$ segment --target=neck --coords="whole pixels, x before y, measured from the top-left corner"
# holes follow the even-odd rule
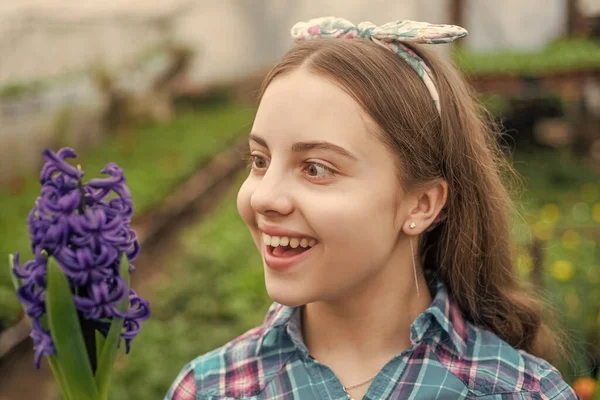
[[[431,305],[432,299],[421,271],[421,266],[417,264],[419,295],[418,297],[413,270],[413,264],[410,248],[398,248],[384,267],[375,275],[349,290],[342,298],[331,299],[309,303],[302,308],[302,326],[304,342],[313,357],[327,364],[327,360],[362,365],[373,364],[374,373],[393,357],[411,346],[410,339],[410,328],[416,317]]]

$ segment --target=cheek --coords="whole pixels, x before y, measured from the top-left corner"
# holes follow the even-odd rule
[[[251,182],[247,179],[241,186],[238,192],[237,201],[237,208],[240,215],[246,224],[252,228],[255,224],[255,214],[252,208],[250,203],[251,197],[253,190]]]
[[[311,222],[319,226],[313,226],[331,251],[345,259],[368,254],[385,252],[394,236],[393,225],[393,214],[389,203],[384,201],[383,197],[365,195],[363,191],[362,193],[347,193],[341,198],[337,195],[335,199],[328,200],[322,197],[311,214]]]
[[[318,202],[313,202],[314,207],[303,209],[323,244],[319,258],[315,262],[314,268],[308,268],[307,278],[314,291],[314,296],[319,297],[325,296],[334,298],[371,277],[384,267],[394,246],[394,228],[388,217],[391,206],[383,207],[384,203],[381,197],[366,195],[364,190],[333,197],[331,199],[322,196]]]

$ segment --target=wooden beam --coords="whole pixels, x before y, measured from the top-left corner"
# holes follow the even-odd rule
[[[589,33],[590,29],[590,22],[586,18],[580,11],[580,7],[579,0],[565,0],[566,15],[567,35],[570,36],[585,35]]]
[[[448,4],[449,4],[449,23],[454,25],[463,26],[464,22],[464,16],[465,6],[466,0],[450,0]],[[452,42],[452,44],[455,48],[462,47],[464,42],[466,38]]]

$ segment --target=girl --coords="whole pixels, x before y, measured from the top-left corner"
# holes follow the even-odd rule
[[[500,399],[573,399],[577,397],[550,362],[561,343],[542,321],[540,303],[520,286],[514,273],[510,236],[511,202],[500,173],[511,170],[475,104],[473,95],[454,69],[419,43],[445,43],[467,34],[463,28],[401,20],[377,27],[367,21],[356,26],[343,19],[326,17],[294,25],[291,36],[299,42],[268,74],[261,89],[259,106],[249,139],[251,170],[238,195],[238,208],[264,261],[266,289],[274,302],[262,324],[221,347],[186,364],[165,399],[337,399],[448,399],[471,398]]]

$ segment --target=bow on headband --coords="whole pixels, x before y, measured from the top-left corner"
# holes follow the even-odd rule
[[[430,94],[439,113],[441,113],[439,94],[434,84],[432,72],[423,60],[412,50],[401,42],[409,42],[431,44],[447,43],[465,36],[469,33],[463,28],[455,25],[443,25],[407,20],[399,20],[387,23],[381,26],[377,26],[367,21],[355,25],[346,19],[334,17],[320,17],[304,22],[298,22],[291,28],[291,36],[295,42],[320,38],[354,38],[359,37],[372,40],[376,43],[393,51],[414,69],[418,75],[424,82]]]

